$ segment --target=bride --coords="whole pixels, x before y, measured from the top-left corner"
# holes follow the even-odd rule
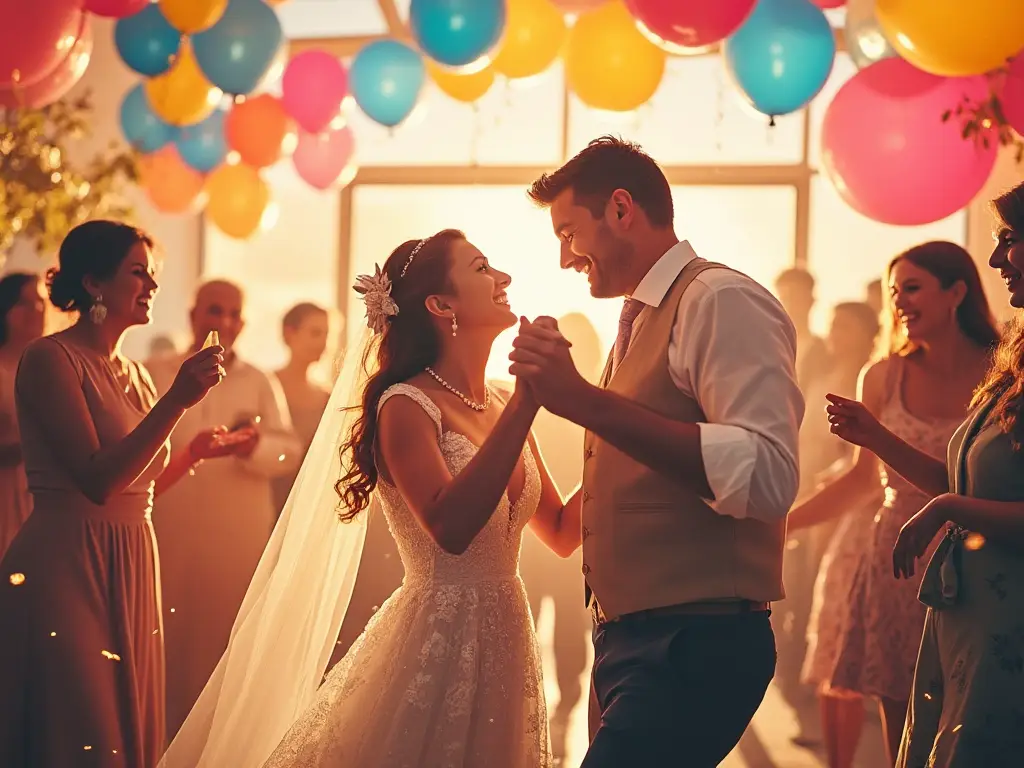
[[[371,337],[362,360],[363,377],[348,359],[312,446],[242,606],[225,656],[160,764],[162,768],[354,766],[532,768],[551,765],[542,680],[535,633],[518,567],[521,534],[527,523],[552,550],[566,557],[580,544],[580,494],[563,503],[529,431],[539,407],[523,382],[510,395],[485,384],[485,367],[495,337],[516,323],[505,292],[511,277],[499,271],[457,230],[445,230],[425,239],[401,244],[374,275],[360,277],[355,289],[363,295]],[[317,689],[351,594],[371,500],[380,503],[397,543],[406,573],[403,585],[383,604],[352,648]],[[360,398],[348,398],[357,380],[364,381]]]

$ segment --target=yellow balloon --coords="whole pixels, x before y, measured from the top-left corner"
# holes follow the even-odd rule
[[[178,53],[177,58],[169,71],[147,81],[144,87],[150,106],[157,115],[166,122],[178,126],[192,125],[205,119],[215,110],[223,95],[222,91],[208,82],[200,70],[190,45],[183,43]]]
[[[565,54],[566,75],[569,86],[581,101],[591,107],[611,111],[631,111],[645,103],[653,96],[661,82],[665,69],[667,54],[645,37],[637,28],[633,18],[623,3],[615,0],[586,13],[581,14],[569,32]]]
[[[208,197],[206,213],[214,224],[225,234],[236,239],[247,239],[259,228],[270,203],[270,189],[256,170],[243,164],[230,165],[225,164],[212,171],[206,182]]]
[[[981,74],[1000,67],[1024,48],[1024,0],[877,0],[875,13],[885,35],[900,55],[919,69],[942,76],[967,76]]]
[[[508,0],[505,32],[497,54],[493,61],[494,70],[510,79],[531,77],[544,72],[557,58],[566,39],[567,29],[563,12],[557,8],[548,0]]]
[[[495,75],[494,71],[490,65],[479,71],[467,74],[459,73],[444,69],[430,60],[426,60],[427,70],[431,78],[443,92],[456,100],[469,103],[474,102],[483,96],[494,83]]]
[[[162,13],[173,27],[185,34],[191,34],[205,30],[213,26],[223,16],[228,4],[228,0],[159,0],[159,6]]]

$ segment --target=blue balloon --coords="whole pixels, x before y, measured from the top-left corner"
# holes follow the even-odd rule
[[[211,171],[222,163],[228,152],[225,130],[226,111],[218,109],[200,123],[181,128],[175,140],[176,146],[183,161],[192,168],[202,173]]]
[[[433,60],[451,67],[462,67],[470,64],[488,53],[498,44],[505,29],[506,21],[506,0],[412,0],[409,13],[411,30],[420,48]]]
[[[352,62],[349,73],[350,88],[356,102],[369,117],[381,125],[392,127],[402,122],[412,111],[416,105],[426,77],[425,67],[421,55],[402,43],[392,40],[382,40],[370,44],[361,49]]]
[[[753,11],[740,28],[723,43],[723,54],[727,70],[736,85],[758,111],[773,117],[790,113],[800,109],[820,91],[831,73],[836,50],[834,33],[822,10],[807,0],[759,0]]]
[[[283,31],[275,11],[262,0],[230,0],[224,15],[212,28],[192,36],[193,50],[200,69],[211,83],[230,95],[247,95],[257,88],[274,62],[284,41]]]
[[[120,117],[122,133],[130,144],[144,153],[155,152],[176,138],[178,129],[164,122],[151,109],[142,84],[140,83],[130,90],[123,99],[120,110]]]
[[[126,65],[131,69],[148,77],[154,77],[169,70],[179,50],[182,34],[168,22],[156,3],[151,3],[138,13],[118,20],[115,26],[115,44],[119,54]]]

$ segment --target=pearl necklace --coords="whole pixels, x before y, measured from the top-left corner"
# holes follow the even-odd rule
[[[481,412],[487,409],[490,404],[490,390],[485,388],[485,398],[482,404],[475,401],[464,394],[451,385],[441,377],[430,367],[426,367],[425,371],[442,386],[462,400],[467,406],[476,411]]]

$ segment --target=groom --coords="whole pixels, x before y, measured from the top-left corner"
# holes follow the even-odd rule
[[[602,718],[582,768],[685,765],[694,768],[717,766],[735,746],[763,698],[776,666],[775,642],[769,619],[771,602],[784,598],[781,578],[786,516],[798,486],[797,438],[804,405],[795,377],[795,329],[770,292],[745,275],[698,257],[690,245],[674,235],[672,190],[659,166],[635,144],[603,136],[559,169],[534,181],[528,195],[549,212],[561,247],[560,266],[587,274],[592,295],[601,298],[625,297],[616,342],[599,387],[588,385],[577,372],[553,320],[523,321],[512,355],[512,373],[526,380],[543,407],[586,428],[581,532],[587,600],[595,622],[594,685]]]

